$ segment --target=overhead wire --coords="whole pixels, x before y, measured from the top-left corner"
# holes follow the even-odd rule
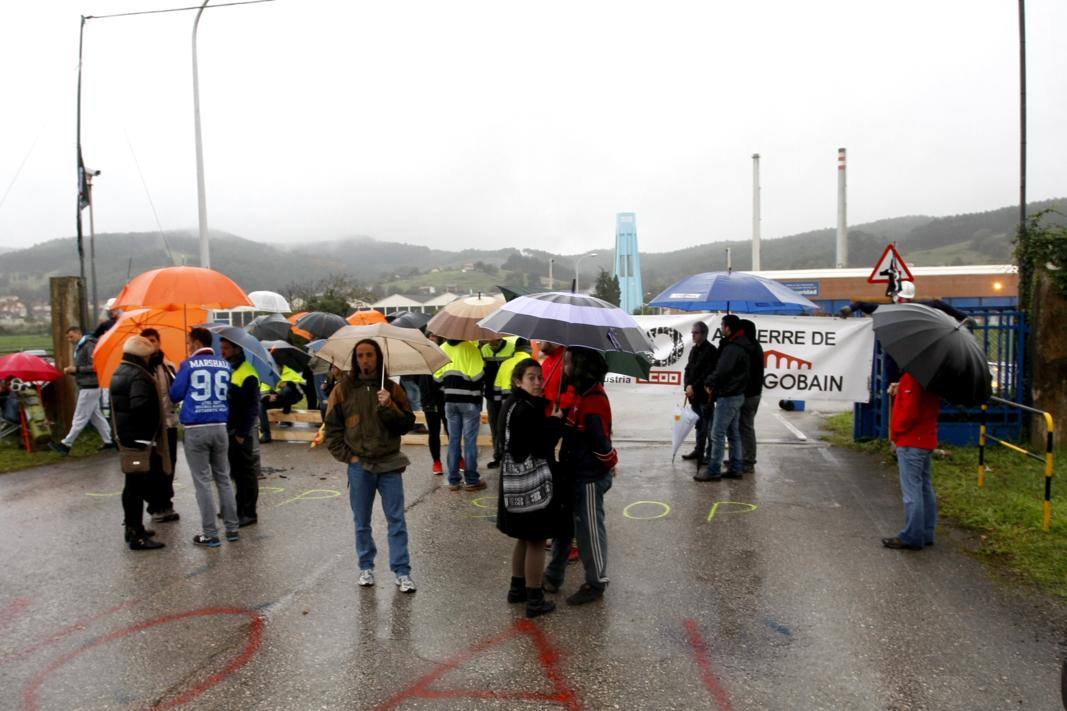
[[[152,211],[162,242],[167,254],[168,258],[172,265],[176,264],[168,241],[164,232],[152,197],[127,131],[123,128],[123,133],[133,161],[138,173],[148,201]]]
[[[24,157],[16,170],[9,184],[0,198],[0,209],[2,207],[19,177],[23,169],[34,150],[40,138],[47,127],[48,121],[46,120],[42,125],[39,131],[30,146]]]
[[[174,12],[216,8],[239,5],[256,4],[271,2],[275,0],[247,0],[240,2],[219,3],[214,5],[199,6],[201,5],[157,10],[139,11],[101,15],[92,15],[84,16],[84,19],[102,19],[143,15],[158,14]]]

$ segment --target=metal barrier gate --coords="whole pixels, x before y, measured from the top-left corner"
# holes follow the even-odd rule
[[[1025,412],[1013,403],[1025,401],[1022,377],[1027,327],[1022,312],[1014,307],[960,308],[977,323],[972,332],[987,354],[993,381],[994,402],[985,410],[944,405],[939,420],[939,440],[950,444],[970,447],[978,443],[980,422],[985,422],[987,432],[1007,441],[1021,437]],[[889,435],[889,415],[890,399],[886,391],[889,384],[899,379],[899,373],[876,341],[871,378],[871,402],[854,406],[854,440],[887,439]]]
[[[1016,408],[1022,411],[1043,415],[1046,426],[1046,447],[1044,456],[1039,455],[1010,442],[988,434],[985,419],[980,423],[978,477],[978,487],[984,487],[985,479],[985,446],[987,438],[1011,450],[1044,463],[1044,474],[1043,531],[1048,532],[1050,528],[1052,510],[1051,505],[1051,487],[1054,465],[1054,422],[1050,413],[1030,407],[1011,402],[994,396],[990,402],[1000,406]],[[984,416],[987,406],[983,405],[981,409]]]

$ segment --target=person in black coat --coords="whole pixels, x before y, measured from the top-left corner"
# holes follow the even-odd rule
[[[432,474],[437,475],[443,475],[443,466],[441,460],[441,432],[443,428],[447,437],[448,433],[447,421],[444,416],[444,395],[441,384],[436,381],[432,375],[419,375],[417,381],[419,386],[421,406],[425,417],[429,449],[432,461]],[[435,334],[428,334],[428,338],[438,345],[445,341]]]
[[[741,329],[748,342],[745,346],[749,362],[748,383],[745,389],[745,399],[741,409],[739,423],[743,454],[743,473],[754,473],[757,448],[754,424],[761,398],[765,366],[763,349],[757,338],[757,330],[753,321],[745,319],[740,322]]]
[[[149,360],[154,350],[149,341],[141,336],[133,336],[125,342],[122,361],[112,377],[110,387],[114,430],[121,448],[146,451],[150,459],[149,472],[127,473],[121,499],[124,512],[125,538],[132,550],[162,549],[163,544],[152,539],[154,532],[144,529],[143,518],[145,506],[152,496],[158,481],[165,476],[164,470],[169,461],[165,461],[161,453],[166,435],[162,408],[155,378],[149,370]]]
[[[730,463],[728,477],[741,479],[743,471],[742,444],[740,434],[740,412],[745,400],[745,393],[749,385],[750,360],[748,351],[750,344],[743,331],[740,318],[735,314],[727,314],[721,321],[723,340],[715,370],[705,380],[708,395],[715,399],[715,411],[711,428],[711,450],[709,454],[707,470],[694,476],[694,480],[703,482],[721,480],[724,474],[721,470],[727,437],[730,445]]]
[[[560,502],[566,493],[559,480],[554,460],[554,448],[562,433],[561,414],[557,407],[554,416],[545,416],[546,400],[542,397],[543,387],[541,367],[534,359],[527,359],[516,365],[512,377],[512,393],[501,408],[500,417],[503,442],[503,459],[497,509],[497,529],[516,540],[512,556],[512,578],[507,598],[510,603],[526,602],[526,617],[532,618],[551,612],[556,604],[545,600],[542,586],[545,557],[545,541],[560,531],[560,519],[563,514]],[[521,463],[531,456],[547,462],[553,473],[553,495],[547,506],[535,511],[520,513],[508,511],[504,500],[503,479],[508,473],[510,463]]]
[[[698,321],[693,324],[691,334],[693,343],[684,373],[683,385],[690,406],[699,417],[696,427],[696,444],[692,451],[682,456],[686,460],[698,460],[700,465],[706,464],[705,451],[714,410],[714,403],[708,396],[704,386],[705,379],[714,371],[718,358],[718,348],[708,340],[708,325],[703,321]]]
[[[220,340],[220,353],[230,364],[232,369],[230,385],[228,391],[229,419],[227,425],[229,437],[228,454],[231,478],[234,482],[240,527],[256,524],[258,520],[257,509],[259,486],[257,475],[258,457],[253,445],[260,409],[259,380],[255,370],[246,360],[243,348],[224,338]]]

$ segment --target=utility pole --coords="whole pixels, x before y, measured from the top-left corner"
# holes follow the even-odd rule
[[[87,204],[87,191],[85,170],[82,156],[81,129],[82,63],[84,30],[86,18],[83,14],[80,19],[77,84],[76,117],[76,158],[77,164],[78,186],[76,201],[76,238],[79,261],[80,319],[80,326],[85,333],[89,325],[85,289],[85,256],[82,217],[82,210]]]
[[[92,189],[93,178],[99,175],[101,171],[84,169],[85,173],[85,180],[88,203],[90,231],[90,259],[92,319],[94,324],[99,315],[98,285],[96,269],[95,236],[94,201]]]

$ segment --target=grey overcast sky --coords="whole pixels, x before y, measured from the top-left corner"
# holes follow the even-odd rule
[[[200,26],[201,100],[210,227],[271,242],[332,239],[359,234],[444,248],[531,246],[572,253],[613,244],[614,212],[635,210],[642,250],[660,251],[751,234],[751,153],[762,154],[763,235],[770,238],[835,224],[837,147],[849,150],[849,223],[886,217],[979,211],[1014,204],[1018,195],[1018,56],[1016,3],[1011,0],[852,0],[709,2],[582,0],[575,2],[280,0],[272,3],[207,10]],[[195,229],[197,219],[192,110],[190,33],[195,12],[88,21],[84,48],[83,141],[86,164],[102,171],[95,188],[97,232],[155,230],[156,223],[138,167],[164,229]],[[75,88],[79,16],[199,4],[190,0],[105,0],[5,2],[0,27],[3,105],[0,115],[0,198],[0,245],[14,247],[74,234]],[[1067,5],[1060,0],[1028,2],[1030,198],[1067,195]]]

